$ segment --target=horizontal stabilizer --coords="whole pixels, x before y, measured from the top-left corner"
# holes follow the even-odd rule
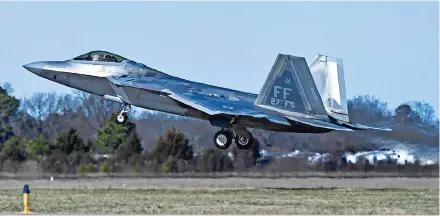
[[[323,128],[331,130],[346,131],[353,131],[352,129],[344,127],[337,125],[324,121],[317,119],[301,118],[289,116],[286,116],[287,119],[292,121],[307,125],[318,128]]]
[[[350,128],[354,130],[376,130],[389,131],[393,131],[389,128],[383,128],[368,126],[363,125],[358,123],[352,122],[344,122],[338,121],[340,124]]]

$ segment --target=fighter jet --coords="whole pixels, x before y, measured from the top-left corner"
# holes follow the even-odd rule
[[[391,129],[372,127],[350,122],[348,115],[343,66],[341,59],[318,54],[309,67],[305,58],[284,54],[278,54],[274,64],[259,94],[249,93],[192,81],[173,76],[113,53],[98,50],[89,52],[69,60],[61,61],[41,61],[23,65],[27,70],[39,76],[66,86],[100,96],[108,100],[119,103],[123,107],[116,119],[117,123],[125,124],[132,106],[210,121],[211,125],[219,128],[213,139],[215,146],[220,149],[228,149],[234,140],[237,147],[245,150],[253,145],[253,135],[249,132],[248,128],[257,128],[266,130],[301,133],[326,133],[331,131],[376,130],[389,130]]]

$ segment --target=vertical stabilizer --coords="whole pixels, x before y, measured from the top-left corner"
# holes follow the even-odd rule
[[[279,54],[261,90],[255,102],[255,105],[282,113],[287,116],[315,117],[327,121],[329,120],[327,113],[318,92],[306,61],[305,58],[282,54]]]
[[[349,122],[346,94],[344,75],[343,64],[342,59],[329,57],[324,55],[317,55],[313,61],[310,66],[310,70],[320,95],[325,108],[329,116],[341,121]]]

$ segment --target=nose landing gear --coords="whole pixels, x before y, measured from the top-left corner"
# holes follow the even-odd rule
[[[128,118],[128,114],[127,114],[131,109],[131,105],[127,104],[125,104],[123,109],[116,118],[116,123],[121,124],[125,124]]]

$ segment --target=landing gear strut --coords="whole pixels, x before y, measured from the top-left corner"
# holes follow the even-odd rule
[[[247,132],[247,136],[242,136],[236,135],[236,134],[233,130],[229,129],[222,129],[215,134],[213,139],[214,141],[215,146],[220,149],[225,149],[229,148],[232,143],[232,139],[235,138],[235,143],[238,149],[249,149],[253,144],[253,138],[252,134],[246,131]]]
[[[116,122],[119,124],[125,124],[128,118],[128,114],[127,114],[131,109],[131,105],[127,104],[125,104],[123,109],[119,114],[116,119]]]

